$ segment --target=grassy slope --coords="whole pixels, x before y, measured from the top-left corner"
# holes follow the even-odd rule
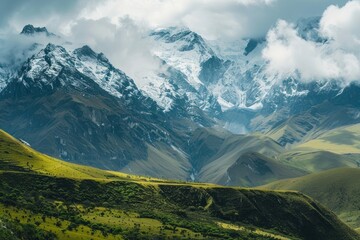
[[[308,110],[296,115],[290,114],[285,110],[277,111],[265,119],[255,119],[254,123],[257,128],[278,142],[283,146],[289,146],[305,142],[320,136],[320,135],[339,127],[357,123],[358,121],[354,114],[355,109],[341,105],[334,105],[328,102],[324,102],[324,103],[310,107]]]
[[[309,141],[297,146],[298,149],[302,149],[306,150],[310,149],[314,149],[332,152],[338,154],[360,154],[360,124],[357,124],[338,128],[328,132],[315,139]]]
[[[12,168],[17,169],[17,167],[23,168],[22,171],[29,171],[52,176],[79,179],[94,179],[103,181],[120,180],[124,180],[139,181],[143,182],[152,181],[158,182],[163,180],[154,178],[150,178],[131,175],[119,172],[110,171],[106,171],[95,168],[80,165],[66,162],[63,161],[38,152],[26,145],[21,143],[16,139],[0,129],[0,148],[2,169],[12,170]]]
[[[359,238],[352,230],[338,220],[334,215],[302,194],[287,192],[275,192],[222,187],[208,184],[192,184],[135,176],[91,168],[63,162],[39,153],[26,146],[4,132],[0,132],[0,204],[0,212],[3,217],[20,224],[35,224],[37,228],[56,233],[60,239],[103,239],[119,239],[126,238],[131,239],[159,237],[193,239],[211,238],[216,239],[238,238],[247,239],[279,239],[288,238],[317,239],[321,238],[334,239],[355,239]]]
[[[292,167],[274,160],[273,157],[285,150],[270,138],[258,135],[252,135],[248,136],[242,135],[235,135],[212,129],[198,129],[190,142],[192,157],[197,160],[194,163],[195,168],[198,172],[198,180],[205,182],[213,182],[224,185],[243,186],[249,187],[261,185],[272,181],[287,178],[300,176],[305,174],[304,172]]]
[[[344,221],[353,227],[358,228],[360,227],[360,185],[358,182],[360,178],[360,169],[350,168],[342,168],[338,169],[334,169],[297,178],[279,181],[260,187],[275,190],[295,190],[306,194],[312,197],[336,213]]]
[[[348,167],[356,168],[360,166],[360,162],[359,158],[360,154],[360,124],[357,124],[333,129],[313,139],[295,146],[291,149],[280,154],[279,158],[282,162],[302,169],[310,173],[322,171],[335,168]]]

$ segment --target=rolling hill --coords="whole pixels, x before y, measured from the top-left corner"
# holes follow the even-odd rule
[[[275,160],[275,157],[285,150],[276,142],[268,137],[260,135],[242,135],[232,134],[224,130],[213,128],[199,128],[194,133],[189,143],[190,149],[190,160],[194,168],[196,175],[196,180],[203,182],[211,182],[224,185],[240,186],[247,187],[262,185],[276,180],[304,175],[306,172]]]
[[[349,167],[356,168],[360,166],[359,158],[360,154],[359,136],[360,136],[360,124],[354,124],[336,128],[322,133],[318,136],[302,143],[296,145],[280,154],[278,158],[282,162],[302,169],[310,173],[318,172],[334,168]]]
[[[32,149],[25,143],[2,131],[0,131],[0,224],[8,229],[0,231],[0,236],[9,239],[47,239],[90,239],[151,239],[155,238],[164,239],[325,239],[359,239],[359,235],[343,223],[333,214],[310,198],[296,192],[274,191],[267,191],[251,189],[231,188],[208,184],[178,182],[137,176],[102,170],[64,162],[42,154]]]
[[[338,168],[308,175],[302,177],[278,181],[261,187],[260,188],[275,190],[295,190],[301,192],[310,196],[334,212],[344,221],[354,228],[360,228],[360,185],[357,183],[360,178],[360,168]]]
[[[315,149],[320,150],[332,152],[338,154],[360,154],[360,124],[353,124],[355,125],[350,125],[334,129],[323,134],[317,138],[298,145],[297,148],[301,150]]]

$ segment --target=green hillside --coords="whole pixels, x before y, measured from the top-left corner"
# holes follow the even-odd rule
[[[287,178],[301,176],[307,173],[306,172],[275,160],[275,157],[285,150],[279,144],[270,138],[259,135],[237,135],[215,129],[207,128],[208,129],[201,128],[195,131],[190,143],[193,162],[198,174],[198,179],[203,182],[213,182],[218,184],[227,185],[248,187],[257,186],[277,180]]]
[[[353,124],[358,122],[357,118],[354,116],[353,112],[357,110],[349,106],[339,105],[335,105],[326,101],[324,103],[313,106],[299,114],[291,114],[287,109],[282,109],[271,114],[264,119],[260,118],[256,118],[252,122],[255,127],[266,135],[278,142],[283,146],[290,147],[307,142],[337,128]]]
[[[354,228],[360,228],[360,186],[359,182],[360,176],[360,168],[341,168],[339,169],[334,169],[297,178],[279,181],[260,187],[273,190],[294,190],[299,191],[310,196],[334,212],[344,221]]]
[[[360,154],[360,124],[353,125],[337,128],[333,130],[329,131],[317,138],[306,142],[296,147],[299,149],[314,149],[332,152],[338,154]]]
[[[355,168],[360,167],[360,159],[359,161],[360,153],[360,124],[356,124],[337,128],[330,130],[325,133],[320,134],[316,137],[307,141],[303,138],[303,143],[297,144],[279,154],[277,158],[281,163],[293,166],[309,173],[313,173],[336,168],[348,167]]]
[[[358,235],[330,212],[306,196],[293,192],[280,192],[224,187],[208,184],[194,184],[168,181],[100,170],[63,162],[39,153],[4,132],[0,132],[0,223],[4,228],[0,232],[0,239],[56,239],[102,239],[359,239]]]

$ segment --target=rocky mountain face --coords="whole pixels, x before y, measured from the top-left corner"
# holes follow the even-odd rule
[[[113,66],[103,54],[96,54],[88,45],[70,52],[63,47],[49,44],[25,62],[21,68],[0,93],[0,107],[2,111],[0,118],[0,123],[3,128],[29,141],[31,145],[49,154],[70,161],[110,169],[120,170],[126,167],[131,160],[149,160],[148,148],[162,149],[164,163],[175,158],[179,159],[179,168],[186,169],[181,163],[181,158],[178,150],[181,137],[175,131],[183,125],[178,117],[178,123],[174,123],[151,98],[144,96],[131,79],[124,73]],[[186,171],[174,168],[173,172],[182,172],[175,178],[184,178]]]

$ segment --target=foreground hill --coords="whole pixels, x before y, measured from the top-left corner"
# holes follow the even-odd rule
[[[14,239],[39,239],[54,239],[55,235],[60,239],[152,239],[156,238],[181,239],[311,239],[359,239],[358,235],[343,223],[333,214],[306,196],[293,192],[276,192],[224,187],[206,184],[191,184],[134,176],[66,163],[39,153],[1,130],[0,135],[0,208],[1,224],[11,231],[0,230],[1,238]]]
[[[344,221],[356,228],[360,228],[360,186],[358,182],[360,178],[360,168],[340,168],[312,174],[297,178],[279,181],[260,187],[273,190],[294,190],[299,191],[310,196],[334,212]]]

